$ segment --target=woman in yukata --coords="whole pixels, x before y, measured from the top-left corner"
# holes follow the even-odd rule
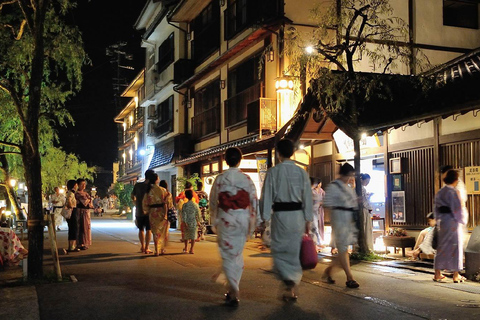
[[[185,190],[185,196],[188,201],[183,205],[181,210],[182,216],[182,220],[185,226],[184,231],[184,246],[183,253],[187,252],[188,241],[190,241],[191,246],[190,247],[189,254],[194,254],[193,247],[194,249],[195,240],[197,236],[197,229],[200,224],[201,218],[201,213],[197,203],[193,200],[193,190]]]
[[[77,243],[79,249],[84,250],[88,249],[92,242],[91,231],[91,220],[90,211],[93,207],[91,196],[85,191],[86,185],[86,179],[78,179],[77,182],[78,186],[78,190],[75,194],[77,213],[78,225],[78,238]]]
[[[168,237],[168,230],[167,209],[165,203],[167,193],[165,189],[157,184],[160,180],[157,174],[153,172],[149,172],[148,176],[145,177],[149,182],[145,195],[143,199],[142,206],[144,213],[148,215],[151,229],[154,241],[154,255],[158,256],[160,252],[163,256],[165,252],[165,247]]]
[[[465,223],[459,192],[455,188],[458,183],[458,173],[454,170],[449,170],[446,174],[443,180],[445,184],[438,192],[435,197],[434,206],[434,215],[437,223],[438,233],[438,237],[437,252],[434,261],[435,274],[433,280],[437,282],[444,282],[445,276],[441,275],[441,270],[448,270],[453,271],[453,282],[458,283],[466,280],[459,273],[463,268],[463,236],[462,227]]]
[[[369,195],[366,188],[370,182],[371,178],[369,174],[363,173],[365,174],[360,174],[360,178],[362,187],[362,195],[363,211],[363,215],[365,230],[365,236],[367,245],[369,250],[373,252],[373,227],[371,217],[372,207],[370,202]]]
[[[213,185],[210,195],[210,206],[211,220],[218,236],[217,241],[222,259],[222,268],[227,280],[227,292],[225,295],[225,305],[234,307],[238,306],[239,289],[239,285],[243,272],[244,266],[243,251],[245,243],[255,228],[258,202],[256,189],[252,180],[238,168],[242,159],[242,152],[237,148],[228,148],[225,153],[225,159],[230,168],[217,176]]]

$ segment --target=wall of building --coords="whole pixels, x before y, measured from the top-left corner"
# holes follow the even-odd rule
[[[388,133],[388,142],[390,146],[394,144],[407,142],[429,138],[433,138],[434,132],[433,121],[429,121],[431,122],[421,124],[420,128],[418,125],[402,127],[391,131]]]

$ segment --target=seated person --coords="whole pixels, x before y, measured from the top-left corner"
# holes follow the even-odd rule
[[[0,226],[0,263],[3,265],[10,265],[8,266],[18,265],[19,261],[27,257],[28,251],[23,246],[20,241],[20,240],[13,230],[9,227],[4,215],[2,215]]]
[[[421,253],[429,255],[433,255],[437,252],[432,247],[433,234],[433,230],[436,224],[433,214],[433,211],[426,216],[429,227],[428,227],[421,231],[418,237],[413,251],[410,252],[413,258],[417,259]]]

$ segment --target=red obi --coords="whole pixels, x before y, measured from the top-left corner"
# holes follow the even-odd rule
[[[230,196],[227,192],[223,192],[219,193],[218,198],[219,196],[219,206],[222,210],[226,212],[231,209],[235,210],[236,209],[243,209],[247,208],[250,204],[249,193],[243,190],[239,190],[236,195],[232,196]]]

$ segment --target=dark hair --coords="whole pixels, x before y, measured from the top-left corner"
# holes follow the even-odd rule
[[[78,180],[76,181],[79,186],[81,184],[79,183],[86,182],[86,180],[82,178],[78,178],[80,179],[76,179]]]
[[[191,200],[193,197],[193,191],[191,190],[185,190],[185,195],[187,199]]]
[[[322,179],[321,178],[317,178],[317,182],[318,184],[323,183]]]
[[[147,177],[145,178],[149,180],[149,182],[146,189],[146,193],[150,192],[150,191],[152,187],[155,183],[158,178],[158,173],[157,175],[154,171],[153,173],[149,173],[148,179]]]
[[[197,190],[202,190],[203,186],[203,182],[201,181],[197,181],[196,186],[197,184]]]
[[[293,154],[295,150],[294,145],[292,141],[288,139],[283,139],[279,141],[276,146],[277,151],[282,157],[286,158],[290,158]]]
[[[448,170],[444,179],[443,178],[444,183],[449,185],[453,183],[458,180],[459,175],[458,175],[457,171],[453,170],[449,170],[449,172]]]
[[[225,160],[228,166],[231,167],[235,167],[239,164],[242,159],[243,156],[241,151],[240,149],[235,147],[230,147],[232,148],[228,148],[225,153]]]
[[[362,173],[361,175],[360,173],[360,179],[363,181],[369,179],[371,179],[370,175],[366,173]]]
[[[453,166],[449,165],[444,165],[446,166],[442,166],[440,170],[441,174],[443,174],[447,172],[448,171],[453,169]]]
[[[432,219],[432,220],[436,218],[434,218],[434,213],[432,212],[428,213],[426,216],[427,220]]]
[[[355,170],[350,164],[346,163],[345,163],[340,167],[339,174],[345,176],[346,176],[350,174],[351,172],[355,172]]]
[[[155,173],[155,171],[151,169],[149,169],[145,171],[145,177],[149,175],[150,174]]]
[[[77,181],[75,180],[68,180],[67,184],[67,188],[68,190],[72,190],[77,183]]]
[[[192,184],[190,181],[186,181],[185,184],[185,189],[189,189],[192,188],[193,185]]]
[[[161,180],[159,184],[160,186],[164,188],[168,191],[168,185],[166,180]]]
[[[315,177],[310,177],[310,182],[312,186],[319,183],[318,181],[319,179]]]

